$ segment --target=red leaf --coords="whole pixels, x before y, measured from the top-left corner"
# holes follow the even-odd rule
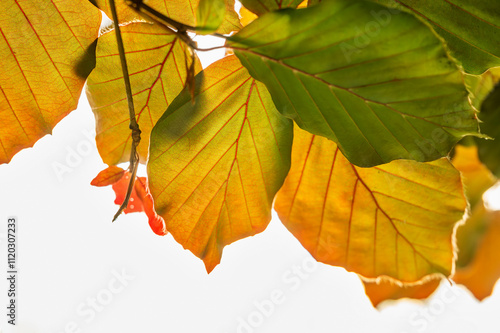
[[[135,190],[139,195],[142,200],[143,207],[145,212],[149,219],[149,224],[152,230],[157,234],[162,236],[167,234],[166,226],[165,222],[163,218],[157,214],[154,208],[154,203],[153,198],[149,191],[146,180],[145,178],[138,178],[135,184]]]
[[[111,186],[115,192],[116,196],[114,203],[120,206],[124,202],[128,187],[130,179],[130,173],[126,170],[124,176],[118,181]],[[125,215],[126,214],[134,212],[140,212],[144,211],[142,202],[142,198],[137,194],[135,186],[134,186],[127,206],[124,210]],[[145,177],[137,177],[137,180],[141,178],[145,180]]]
[[[145,212],[149,220],[149,224],[154,233],[162,236],[167,234],[165,222],[162,217],[157,214],[154,208],[154,202],[147,185],[146,177],[137,177],[127,206],[124,210],[125,214],[136,212]],[[111,166],[102,171],[92,180],[91,185],[101,187],[111,185],[115,193],[116,197],[114,203],[118,205],[121,205],[125,199],[130,179],[130,173],[116,166]]]

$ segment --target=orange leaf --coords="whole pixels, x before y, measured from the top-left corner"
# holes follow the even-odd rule
[[[406,285],[401,286],[388,280],[384,280],[376,282],[363,281],[365,292],[374,307],[378,306],[382,302],[386,300],[397,300],[402,298],[425,299],[431,295],[440,285],[441,279],[432,279],[419,284],[410,286]]]
[[[133,23],[121,28],[126,51],[134,101],[136,116],[141,132],[141,141],[138,147],[141,162],[145,162],[147,157],[150,131],[156,122],[165,111],[170,103],[184,87],[187,75],[186,60],[189,66],[191,56],[186,54],[186,46],[173,34],[156,25],[144,23]],[[114,32],[110,32],[100,37],[97,49],[97,66],[89,77],[87,87],[87,95],[96,118],[96,139],[99,152],[104,162],[109,165],[115,165],[121,162],[126,162],[130,159],[131,138],[128,109],[121,67]],[[199,60],[195,57],[195,72],[202,70]]]
[[[271,219],[271,206],[275,194],[282,184],[289,168],[292,136],[292,122],[278,113],[267,90],[263,84],[253,79],[235,56],[229,56],[214,63],[197,76],[194,104],[187,90],[174,100],[152,131],[148,169],[149,183],[158,213],[165,219],[168,229],[177,241],[203,260],[209,273],[220,261],[224,246],[244,237],[263,231]]]
[[[52,131],[53,127],[71,111],[75,109],[86,78],[92,69],[95,59],[93,44],[97,37],[101,19],[100,12],[86,0],[46,1],[25,1],[2,0],[3,12],[0,18],[0,56],[1,60],[0,83],[0,119],[2,119],[2,129],[0,133],[0,164],[9,162],[13,156],[23,148],[30,147],[39,139]]]
[[[453,238],[455,226],[462,218],[466,205],[459,173],[446,158],[432,162],[422,163],[406,160],[399,160],[373,168],[362,168],[352,165],[342,154],[335,143],[322,137],[312,135],[296,126],[292,154],[292,166],[286,181],[276,197],[275,208],[284,224],[318,261],[345,268],[368,278],[388,276],[403,282],[414,283],[431,274],[440,273],[448,277],[454,270],[454,253]]]
[[[166,227],[165,222],[163,218],[157,214],[154,208],[154,203],[153,198],[149,191],[145,178],[140,178],[138,177],[135,183],[135,190],[139,197],[142,201],[144,211],[148,217],[148,221],[151,228],[156,234],[162,236],[168,234]]]
[[[111,185],[117,182],[124,176],[125,172],[126,171],[121,168],[116,166],[111,166],[106,169],[102,171],[91,181],[91,185],[98,187],[106,186]]]
[[[483,238],[479,243],[474,257],[470,263],[465,267],[457,269],[456,273],[453,278],[455,282],[466,286],[474,295],[479,301],[490,295],[496,282],[500,277],[500,211],[494,212],[487,212],[485,217],[487,226],[487,229]]]
[[[484,192],[493,185],[494,185],[497,179],[485,165],[481,163],[478,157],[478,151],[476,146],[469,146],[455,145],[455,153],[451,163],[462,173],[464,183],[465,193],[472,207],[474,207],[481,199]]]

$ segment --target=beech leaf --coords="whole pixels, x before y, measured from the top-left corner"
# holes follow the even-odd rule
[[[479,110],[481,109],[481,104],[492,91],[497,83],[500,82],[500,67],[494,67],[496,68],[491,68],[486,72],[481,75],[465,75],[466,83],[469,89],[472,102],[475,108]]]
[[[119,181],[125,174],[125,170],[119,167],[115,166],[111,166],[104,170],[103,170],[91,181],[91,185],[98,187],[108,186],[113,184]]]
[[[187,75],[186,61],[191,62],[186,45],[174,34],[158,26],[147,23],[133,23],[120,28],[125,46],[136,115],[141,132],[141,141],[138,147],[140,161],[144,163],[147,157],[150,132],[156,122],[167,108],[170,103],[185,86]],[[131,132],[129,126],[129,116],[124,82],[114,32],[110,32],[100,37],[97,49],[97,63],[96,67],[88,79],[87,92],[88,99],[96,118],[96,141],[99,152],[104,162],[110,166],[129,161],[131,145]],[[195,72],[202,70],[199,61],[195,56]]]
[[[458,234],[463,234],[463,237],[458,237],[459,256],[458,260],[468,258],[467,264],[462,267],[458,266],[455,274],[452,278],[455,283],[465,286],[480,301],[491,295],[494,287],[500,276],[500,212],[488,212],[483,209],[476,209],[464,225],[459,227]],[[401,286],[394,284],[389,281],[383,281],[371,282],[363,281],[366,294],[374,306],[378,306],[382,302],[386,300],[397,300],[402,298],[425,299],[432,294],[439,285],[439,280],[433,279],[414,286]],[[476,234],[466,234],[472,229],[468,227],[470,223],[476,224],[480,224],[482,229],[481,236],[474,245],[473,249],[464,246],[463,240],[469,240],[469,238],[476,238]]]
[[[178,22],[192,27],[196,26],[196,13],[200,0],[148,0],[146,4],[160,13]],[[222,24],[218,27],[217,32],[223,34],[228,34],[241,28],[238,15],[235,11],[235,0],[224,0],[225,4],[225,15]],[[116,4],[119,21],[122,23],[127,23],[139,20],[148,20],[148,19],[127,5],[125,1],[117,1]],[[110,17],[112,18],[108,0],[95,0],[96,6],[102,10]]]
[[[172,103],[152,131],[148,164],[149,185],[154,199],[156,211],[164,218],[168,230],[179,243],[203,260],[209,273],[220,261],[223,247],[241,238],[253,235],[264,230],[271,219],[271,206],[275,194],[281,186],[289,169],[292,138],[292,123],[277,112],[264,85],[253,79],[235,56],[229,56],[214,63],[196,76],[196,90],[193,104],[188,92],[184,91]]]
[[[362,280],[365,290],[366,295],[370,300],[373,306],[376,307],[381,303],[387,300],[398,300],[404,298],[408,298],[420,300],[423,300],[429,297],[439,286],[442,280],[438,278],[434,278],[421,284],[413,285],[399,285],[389,280],[383,280],[375,282],[365,281]]]
[[[165,223],[162,217],[158,215],[154,209],[154,202],[147,185],[147,181],[145,177],[136,177],[136,178],[127,207],[123,210],[125,214],[136,212],[144,212],[148,217],[148,223],[155,234],[162,236],[168,233],[165,226]],[[101,187],[111,185],[115,193],[116,197],[114,203],[119,206],[124,202],[130,180],[130,172],[122,169],[116,166],[111,166],[102,171],[92,180],[91,185]]]
[[[0,17],[0,55],[1,59],[0,84],[0,118],[2,122],[2,129],[0,133],[0,164],[9,162],[14,155],[22,149],[30,147],[43,136],[52,132],[53,127],[71,111],[75,109],[86,78],[94,66],[95,58],[94,49],[101,19],[100,13],[87,0],[61,1],[22,1],[6,0],[2,2],[3,13]]]
[[[204,34],[210,34],[216,31],[223,22],[226,9],[225,0],[200,0],[197,8],[196,17],[196,24],[197,32]]]
[[[460,138],[468,134],[477,134],[478,126],[475,111],[469,101],[462,74],[454,62],[448,55],[441,41],[427,25],[411,15],[402,12],[388,20],[376,17],[387,8],[373,3],[357,0],[324,1],[319,5],[297,10],[284,10],[265,14],[228,39],[227,46],[232,48],[253,77],[266,84],[279,111],[296,122],[300,127],[314,134],[324,136],[336,142],[343,153],[354,164],[365,167],[386,163],[396,159],[411,159],[419,161],[430,161],[446,155]]]
[[[252,12],[259,16],[268,12],[286,8],[295,8],[304,0],[241,0],[242,5]]]
[[[454,231],[457,224],[463,217],[466,205],[459,173],[445,157],[433,162],[422,163],[406,160],[400,160],[372,168],[360,168],[349,163],[339,150],[335,143],[319,136],[315,136],[296,127],[293,144],[291,169],[283,186],[278,193],[275,204],[275,209],[286,227],[318,261],[345,268],[369,279],[386,276],[405,283],[415,283],[432,274],[451,275],[454,269],[455,250],[454,245]]]
[[[482,201],[482,196],[486,190],[496,183],[497,179],[483,163],[482,164],[478,157],[478,148],[475,146],[469,146],[457,145],[454,151],[454,155],[452,161],[453,165],[461,172],[464,185],[464,191],[469,203],[472,208]]]
[[[479,114],[479,118],[483,123],[482,127],[485,134],[491,137],[494,140],[475,139],[478,148],[478,152],[480,160],[498,177],[500,177],[500,84],[497,83],[495,87],[484,100],[481,105],[481,111]],[[498,80],[499,76],[495,79]]]
[[[465,285],[474,295],[479,300],[483,300],[485,297],[490,296],[497,281],[500,277],[500,212],[486,212],[484,217],[486,225],[486,229],[483,237],[475,250],[475,254],[470,263],[466,266],[458,269],[453,279],[456,283]]]
[[[456,238],[458,250],[458,256],[456,262],[456,273],[452,279],[457,283],[461,283],[472,290],[478,299],[491,292],[495,281],[500,277],[500,261],[486,260],[485,253],[476,255],[484,242],[485,235],[488,231],[489,218],[495,214],[485,210],[482,199],[483,194],[496,180],[489,171],[479,160],[477,154],[477,148],[473,146],[466,147],[461,145],[456,145],[452,163],[461,173],[468,200],[471,207],[466,222],[458,227]],[[409,286],[405,285],[401,286],[384,280],[373,282],[363,281],[366,293],[374,307],[386,300],[395,300],[403,298],[426,299],[439,285],[439,279],[432,279],[419,285]],[[481,259],[473,259],[479,255]],[[476,290],[482,290],[480,295]],[[470,264],[475,261],[479,263]],[[490,266],[486,269],[484,265]]]
[[[453,56],[459,60],[467,72],[480,75],[491,67],[500,66],[500,13],[498,0],[375,0],[376,2],[408,11],[424,19],[431,24],[433,28],[446,42]]]

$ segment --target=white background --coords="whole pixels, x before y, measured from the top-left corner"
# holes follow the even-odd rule
[[[44,333],[175,332],[239,333],[268,332],[312,333],[335,332],[500,332],[500,291],[479,304],[464,288],[444,284],[426,304],[413,301],[386,304],[381,311],[374,309],[366,297],[358,277],[340,268],[314,263],[310,256],[275,216],[264,233],[237,242],[225,248],[221,264],[208,276],[202,262],[175,242],[171,236],[158,237],[149,229],[146,216],[140,213],[121,216],[114,224],[111,220],[117,208],[111,187],[99,188],[90,186],[90,182],[104,167],[93,142],[84,133],[95,135],[94,117],[86,101],[82,99],[79,108],[58,124],[51,135],[44,137],[31,149],[27,149],[16,155],[8,165],[0,165],[0,227],[1,267],[6,267],[6,217],[13,215],[19,219],[18,246],[18,326],[6,325],[5,306],[1,318],[2,332]],[[0,285],[2,304],[6,304],[7,283],[4,277]],[[72,171],[59,176],[54,168],[58,165],[68,165]],[[280,294],[279,304],[269,305],[275,294]],[[115,278],[120,273],[128,276],[123,283]]]

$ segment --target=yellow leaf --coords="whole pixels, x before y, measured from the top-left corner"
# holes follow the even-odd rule
[[[462,284],[471,291],[478,300],[482,300],[490,295],[497,281],[500,277],[500,212],[490,212],[485,210],[481,202],[477,205],[465,224],[460,226],[457,231],[457,242],[459,250],[456,273],[452,279],[458,284]],[[425,281],[422,285],[410,286],[399,286],[386,281],[380,281],[379,283],[363,281],[366,294],[375,306],[386,300],[404,298],[425,299],[439,286],[439,280]]]
[[[200,0],[151,0],[143,2],[160,13],[176,21],[186,25],[194,27],[196,24],[196,11]],[[218,33],[224,34],[228,34],[241,28],[238,15],[234,10],[235,0],[225,0],[226,10],[224,20],[217,30]],[[149,20],[143,16],[127,5],[125,1],[117,1],[116,4],[119,21],[123,23],[139,20]],[[111,13],[108,0],[95,0],[96,5],[102,10],[111,18]]]
[[[240,14],[240,22],[242,26],[246,26],[247,25],[256,19],[258,16],[247,9],[243,6],[241,6],[239,14]]]
[[[0,56],[1,60],[0,83],[0,118],[2,122],[2,129],[0,133],[0,164],[9,162],[14,155],[23,148],[30,147],[39,139],[52,131],[53,127],[71,111],[75,109],[86,78],[92,69],[95,57],[92,43],[96,40],[101,19],[100,13],[87,0],[59,1],[22,1],[6,0],[2,2],[3,13],[0,17]]]
[[[141,131],[141,141],[138,147],[141,162],[145,162],[147,157],[150,131],[172,101],[183,88],[187,77],[186,58],[191,59],[186,53],[186,45],[173,34],[156,25],[145,23],[132,23],[121,28],[127,59],[137,120]],[[129,127],[129,116],[122,71],[117,49],[116,38],[113,31],[100,37],[97,49],[97,66],[89,77],[87,87],[87,95],[96,119],[96,139],[99,152],[104,162],[109,165],[114,165],[129,160],[131,145],[131,131]],[[196,57],[196,72],[202,69]]]
[[[305,1],[301,1],[303,2],[299,4],[297,8],[306,8],[308,5],[308,0],[303,0]]]
[[[487,263],[488,268],[480,267],[487,262],[481,260],[481,264],[472,264],[473,268],[469,267],[476,256],[480,256],[485,254],[476,254],[482,243],[488,229],[489,221],[488,217],[493,213],[486,212],[482,199],[483,193],[495,183],[496,179],[491,173],[479,160],[477,156],[477,147],[457,145],[452,162],[457,169],[461,172],[466,195],[471,206],[469,215],[465,223],[457,227],[456,240],[458,247],[458,255],[456,263],[456,275],[461,279],[467,271],[468,278],[459,282],[466,286],[471,283],[473,292],[478,295],[489,295],[500,272],[500,261],[491,261]],[[375,307],[384,300],[405,298],[422,299],[426,298],[439,286],[439,280],[430,280],[421,285],[411,286],[399,286],[388,281],[370,282],[363,281],[366,293]],[[454,280],[459,283],[455,276]]]
[[[240,22],[242,26],[246,26],[257,18],[259,17],[242,5],[239,12],[240,18]],[[296,8],[303,8],[307,7],[307,0],[305,0]]]
[[[430,274],[439,273],[448,276],[453,272],[454,256],[453,238],[456,224],[462,219],[466,206],[459,173],[446,158],[427,163],[399,160],[373,168],[360,168],[350,164],[333,142],[321,137],[312,135],[296,127],[293,148],[291,170],[276,199],[275,207],[283,223],[318,261],[345,268],[368,278],[386,276],[408,283],[416,282]]]
[[[158,214],[164,218],[167,228],[178,242],[204,260],[208,273],[220,262],[223,247],[239,239],[264,231],[271,218],[271,207],[274,196],[282,184],[289,169],[292,137],[292,122],[278,113],[265,86],[252,78],[235,56],[229,56],[214,63],[198,75],[194,105],[188,93],[184,91],[170,106],[153,130],[151,137],[150,154],[148,165],[149,184]]]

